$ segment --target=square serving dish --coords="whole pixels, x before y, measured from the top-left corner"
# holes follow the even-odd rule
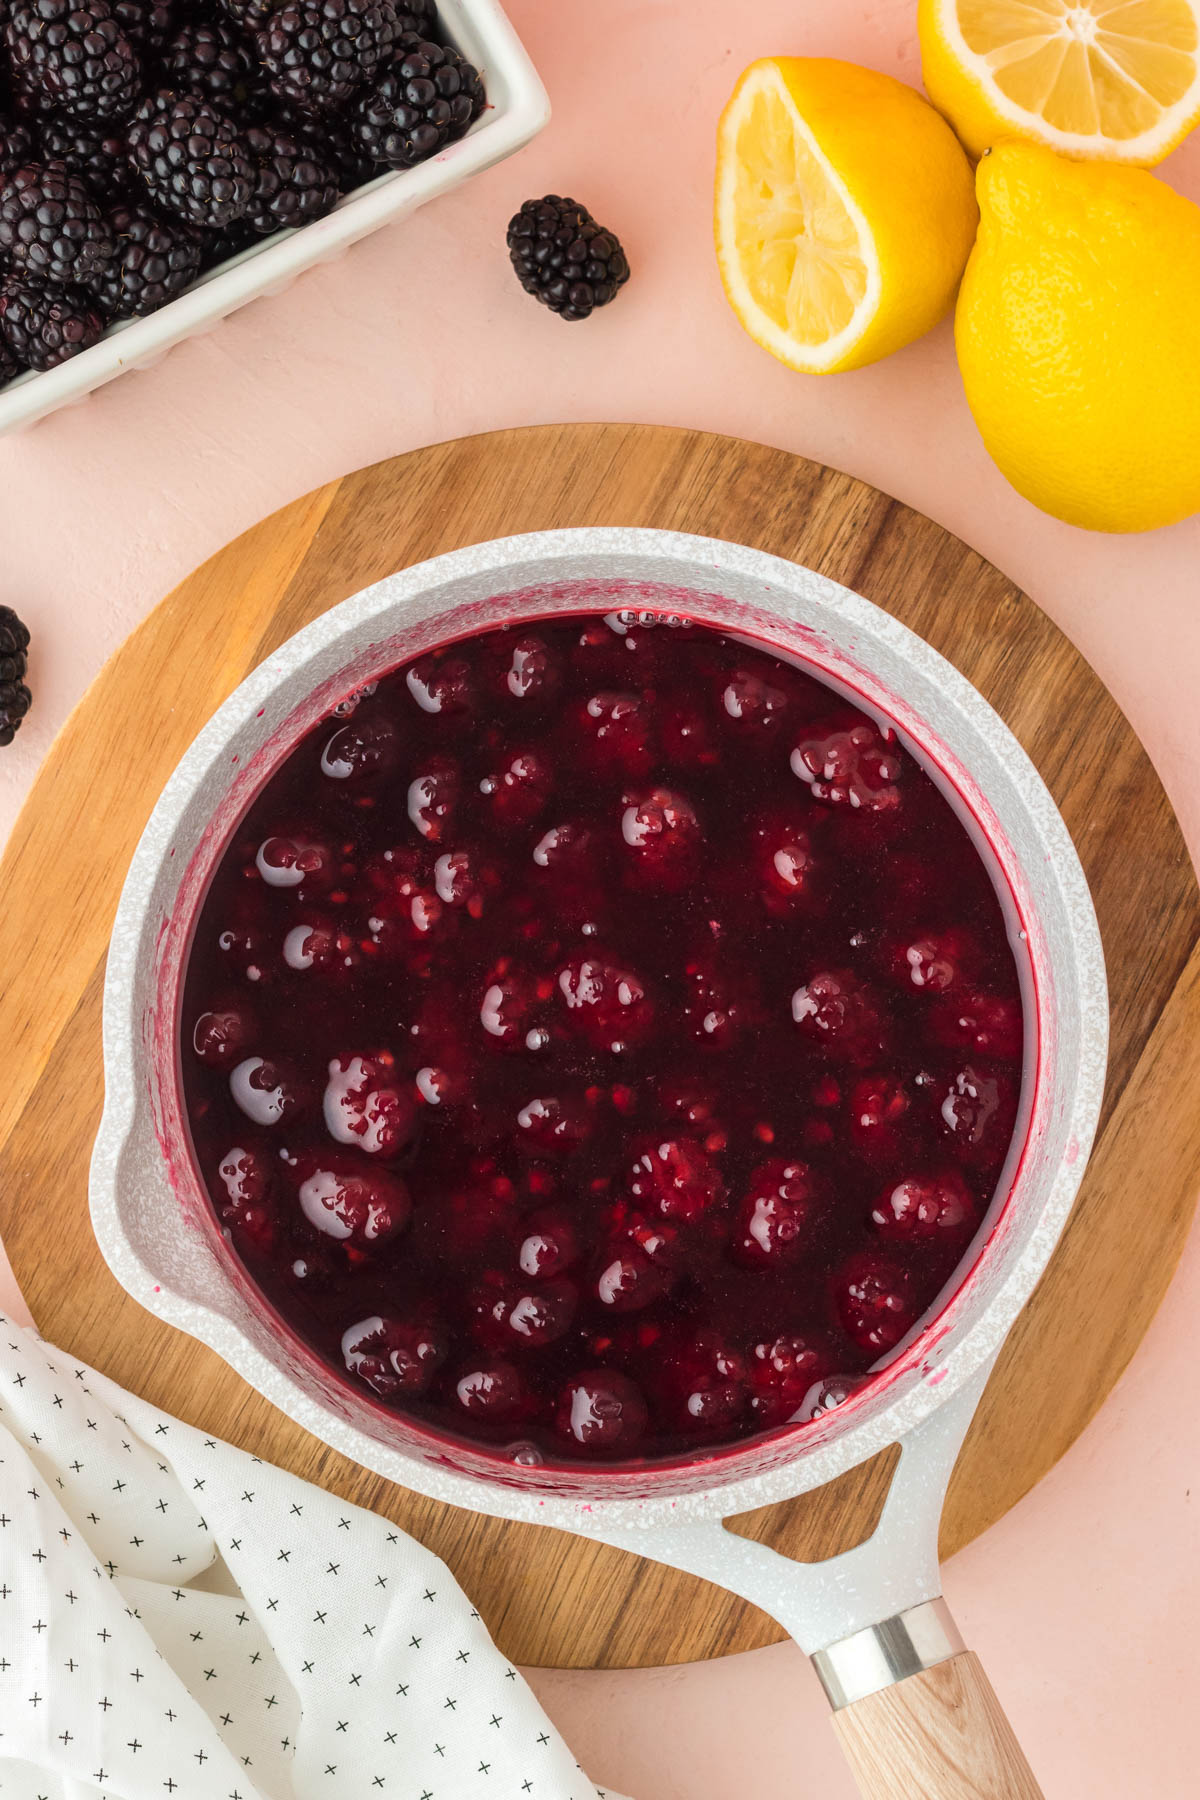
[[[297,230],[278,233],[203,275],[194,285],[149,317],[112,324],[96,345],[52,370],[26,373],[0,391],[0,435],[22,428],[85,396],[126,370],[148,368],[178,342],[209,329],[247,302],[278,291],[311,266],[335,258],[364,236],[401,218],[523,147],[546,125],[550,115],[549,98],[525,49],[498,0],[440,0],[439,11],[448,36],[484,77],[487,107],[465,136],[415,169],[385,173],[341,199],[331,214]]]

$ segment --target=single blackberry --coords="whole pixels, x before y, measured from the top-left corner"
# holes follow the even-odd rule
[[[284,101],[319,113],[341,107],[388,62],[399,35],[395,5],[389,0],[291,0],[274,11],[254,36],[260,60],[271,74],[273,91]]]
[[[348,192],[375,178],[383,172],[366,154],[359,145],[350,119],[341,113],[327,113],[316,119],[312,113],[276,100],[260,122],[268,129],[276,129],[317,145],[318,139],[321,159],[332,164],[342,193]]]
[[[86,283],[96,277],[115,252],[111,233],[84,183],[61,162],[45,164],[28,164],[15,172],[0,191],[0,253],[5,254],[14,269],[57,284]]]
[[[64,115],[57,115],[42,120],[38,128],[38,141],[44,160],[60,162],[83,181],[94,196],[107,198],[125,191],[131,184],[133,176],[128,160],[123,132],[118,129],[83,124]]]
[[[0,331],[19,363],[41,371],[56,366],[98,342],[105,325],[88,292],[77,285],[60,286],[13,272],[0,283]]]
[[[254,31],[263,25],[282,0],[220,0],[220,4],[225,12],[235,24],[248,31]]]
[[[28,127],[14,116],[5,112],[0,112],[0,183],[5,182],[18,168],[32,160],[35,154],[33,137]]]
[[[161,49],[174,28],[177,9],[176,0],[112,0],[113,15],[139,54],[152,54]]]
[[[27,670],[27,652],[30,641],[30,632],[15,612],[7,605],[0,605],[0,746],[9,746],[29,709],[32,697],[25,681]]]
[[[23,85],[18,79],[12,84],[10,103],[11,110],[27,128],[34,130],[41,121],[55,114],[56,108],[52,100],[43,90]]]
[[[339,192],[337,174],[327,157],[309,140],[277,128],[260,126],[247,128],[246,143],[258,167],[258,180],[254,197],[244,219],[258,233],[268,234],[277,230],[302,226],[328,213],[336,203]]]
[[[164,82],[175,90],[193,93],[217,102],[239,119],[260,100],[265,84],[249,43],[235,28],[219,19],[188,21],[164,47],[160,68]]]
[[[4,338],[0,335],[0,390],[22,372],[22,366]]]
[[[147,206],[122,202],[112,208],[107,219],[116,242],[116,254],[91,288],[109,319],[139,317],[152,313],[188,286],[200,271],[203,248],[200,236],[185,224],[159,216]]]
[[[375,162],[396,169],[410,168],[440,151],[446,144],[462,136],[482,110],[486,98],[479,74],[454,48],[407,35],[396,56],[374,87],[359,98],[349,115],[354,134],[364,153]]]
[[[255,191],[256,170],[241,133],[229,115],[211,101],[162,89],[144,100],[126,136],[131,158],[159,207],[190,224],[220,230],[245,214]]]
[[[416,19],[419,32],[427,41],[440,41],[439,36],[440,27],[437,9],[436,0],[401,0],[401,10]]]
[[[201,271],[207,271],[220,266],[260,241],[258,234],[251,229],[243,217],[223,230],[217,231],[206,230],[199,233],[201,244]]]
[[[433,0],[396,0],[398,30],[401,35],[414,34],[426,41],[442,43],[444,39]]]
[[[52,108],[83,120],[98,121],[127,118],[135,106],[141,82],[141,65],[132,45],[113,14],[108,0],[10,0],[10,14],[5,30],[15,85],[42,97]]]
[[[630,276],[629,263],[617,238],[598,225],[586,208],[571,199],[552,195],[527,201],[509,223],[507,239],[512,264],[524,289],[567,321],[586,319],[595,308],[609,304]]]

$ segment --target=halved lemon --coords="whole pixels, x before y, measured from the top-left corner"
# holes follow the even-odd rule
[[[1027,137],[1069,156],[1099,156],[1145,166],[1157,164],[1200,120],[1200,0],[920,0],[918,20],[925,88],[936,106],[946,115],[969,150],[976,156],[1004,137]]]
[[[814,374],[850,369],[879,359],[929,330],[948,310],[972,244],[978,219],[970,166],[951,129],[919,94],[889,76],[829,59],[769,58],[753,63],[743,74],[719,122],[714,233],[721,276],[733,311],[755,341],[793,369]]]

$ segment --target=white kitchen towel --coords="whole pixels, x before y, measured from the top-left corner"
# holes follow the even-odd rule
[[[157,1411],[0,1314],[0,1794],[7,1800],[531,1800],[600,1800],[516,1670],[496,1650],[479,1615],[439,1559],[388,1523]]]

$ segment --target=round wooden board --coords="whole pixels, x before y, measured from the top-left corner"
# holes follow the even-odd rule
[[[1072,830],[1093,888],[1109,963],[1113,1025],[1108,1094],[1096,1151],[1064,1240],[1004,1351],[954,1476],[943,1524],[943,1554],[952,1553],[1005,1513],[1067,1450],[1112,1388],[1147,1328],[1177,1263],[1200,1181],[1200,901],[1180,831],[1144,750],[1103,685],[1054,625],[1001,574],[945,531],[861,483],[776,450],[697,433],[625,426],[543,427],[450,442],[358,472],[294,503],[229,545],[167,598],[105,668],[54,744],[0,867],[0,1032],[6,1076],[0,1096],[0,1232],[43,1334],[155,1403],[396,1521],[447,1559],[512,1659],[553,1666],[649,1666],[749,1649],[781,1635],[755,1608],[691,1578],[567,1536],[454,1511],[400,1490],[329,1451],[273,1409],[206,1348],[152,1319],[119,1289],[100,1258],[87,1221],[87,1163],[101,1107],[100,1010],[106,943],[125,868],[164,780],[210,712],[266,653],[323,610],[401,566],[464,544],[521,531],[590,524],[660,526],[738,540],[812,566],[893,611],[959,666],[1003,715],[1042,771]],[[857,1541],[872,1527],[891,1466],[886,1457],[821,1492],[740,1520],[738,1528],[796,1556],[815,1558]]]

